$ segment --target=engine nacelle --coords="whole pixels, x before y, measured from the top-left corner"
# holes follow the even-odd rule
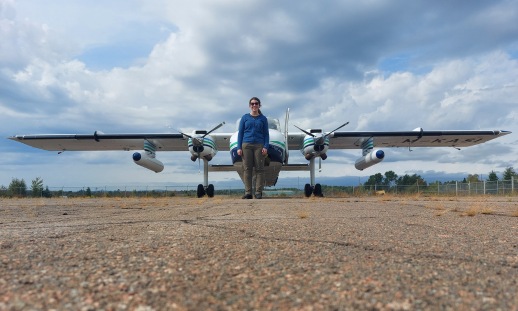
[[[356,160],[355,165],[356,169],[361,170],[363,170],[369,167],[381,162],[384,158],[384,152],[381,150],[373,150],[367,154]]]
[[[164,168],[164,166],[162,162],[158,160],[154,157],[149,156],[148,154],[139,152],[135,152],[133,155],[133,159],[136,164],[146,168],[153,171],[157,173],[161,172]]]

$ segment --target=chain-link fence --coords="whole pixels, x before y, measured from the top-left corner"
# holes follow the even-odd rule
[[[512,180],[496,181],[487,181],[463,183],[462,182],[448,183],[443,184],[437,183],[422,185],[418,184],[408,185],[395,185],[393,186],[379,185],[364,187],[367,191],[374,193],[413,194],[413,193],[430,194],[454,196],[487,195],[509,195],[516,194],[516,187],[514,177]]]
[[[390,194],[394,195],[417,194],[451,196],[496,195],[517,195],[515,180],[508,180],[491,182],[487,181],[466,183],[459,182],[442,184],[441,183],[404,185],[344,186],[330,186],[322,185],[323,194],[328,197],[372,195]],[[178,186],[109,186],[87,187],[72,187],[68,186],[56,187],[47,187],[35,190],[22,187],[18,188],[0,188],[0,197],[8,198],[15,197],[163,197],[186,196],[197,197],[197,185],[182,185]],[[265,197],[289,197],[304,196],[304,191],[297,186],[289,187],[284,186],[283,188],[270,187],[265,189]],[[241,196],[244,191],[242,187],[220,189],[215,191],[215,195]]]

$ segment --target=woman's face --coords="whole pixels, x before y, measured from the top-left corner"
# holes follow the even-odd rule
[[[256,100],[254,99],[250,101],[249,105],[252,112],[258,112],[258,111],[260,107],[260,103]]]

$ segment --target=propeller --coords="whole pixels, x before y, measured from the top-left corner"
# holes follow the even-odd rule
[[[196,159],[198,159],[199,165],[199,169],[201,169],[200,157],[201,151],[202,153],[204,149],[203,145],[205,137],[225,124],[225,122],[224,121],[219,124],[210,130],[208,131],[200,137],[195,137],[182,132],[177,130],[178,132],[186,137],[190,138],[192,142],[194,151],[198,155],[194,156],[195,155],[191,156],[191,161],[196,161]]]
[[[200,137],[194,137],[185,133],[178,131],[181,134],[191,139],[194,147],[202,147],[200,148],[196,148],[194,149],[199,149],[199,151],[196,151],[199,153],[203,151],[203,144],[205,136],[209,135],[209,134],[218,129],[226,123],[223,121],[212,129]]]
[[[301,128],[295,125],[294,125],[295,127],[307,135],[314,137],[315,137],[317,136],[313,134],[304,130]]]
[[[350,123],[348,122],[346,122],[335,129],[331,131],[324,135],[319,136],[318,139],[317,137],[318,136],[314,134],[302,129],[299,127],[295,125],[294,126],[301,131],[307,135],[314,137],[312,138],[317,138],[314,142],[315,142],[315,145],[323,145],[325,141],[326,138],[331,134],[341,128]]]
[[[349,122],[347,122],[345,123],[333,130],[328,133],[329,134],[323,135],[326,137],[330,135],[332,133],[345,126],[349,124]]]

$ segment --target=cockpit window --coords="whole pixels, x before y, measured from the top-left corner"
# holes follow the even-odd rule
[[[280,131],[280,124],[278,119],[268,118],[268,128]]]

